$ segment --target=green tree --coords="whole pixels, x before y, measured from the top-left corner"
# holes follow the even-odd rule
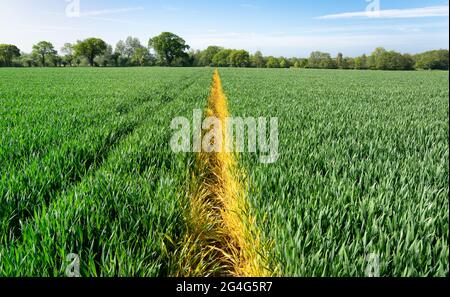
[[[343,54],[339,52],[336,58],[336,64],[337,68],[341,69],[344,68],[344,61]]]
[[[89,38],[82,41],[78,41],[76,45],[74,47],[75,56],[79,56],[78,57],[82,56],[87,58],[90,66],[92,67],[95,66],[94,61],[97,56],[102,55],[106,52],[107,48],[107,44],[102,40],[98,38]]]
[[[139,39],[131,36],[128,36],[125,41],[120,40],[116,45],[114,53],[110,53],[114,61],[113,64],[119,66],[129,66],[133,65],[142,66],[149,57],[147,53],[148,49],[142,45]]]
[[[320,68],[323,69],[336,69],[337,67],[336,63],[331,57],[329,54],[325,54],[325,55],[321,61],[320,64]]]
[[[200,61],[201,55],[202,52],[199,50],[195,50],[191,49],[188,53],[189,59],[191,62],[191,66],[197,67],[199,66],[203,66],[205,65],[201,65]]]
[[[150,39],[148,45],[155,51],[158,58],[162,65],[171,66],[173,63],[173,61],[179,58],[183,59],[188,56],[186,52],[190,47],[186,44],[185,40],[178,36],[172,33],[168,32],[164,32]]]
[[[413,70],[414,68],[415,62],[413,56],[412,56],[409,54],[403,54],[401,60],[402,70]]]
[[[234,50],[230,53],[229,58],[229,65],[233,66],[234,67],[247,67],[250,63],[250,56],[248,52],[244,50]]]
[[[304,59],[300,59],[300,63],[301,63],[300,67],[303,68],[307,68],[308,64],[308,59],[306,58],[302,58]]]
[[[65,54],[64,55],[62,58],[62,62],[64,66],[69,65],[71,67],[74,59],[74,54],[73,45],[70,43],[65,43],[63,47],[61,49],[61,53]]]
[[[213,64],[213,59],[216,54],[222,50],[223,50],[223,48],[218,46],[209,46],[208,48],[203,51],[199,52],[197,66],[212,66]]]
[[[363,55],[354,59],[354,69],[367,69],[368,67],[368,62],[367,57],[364,53]]]
[[[130,36],[126,38],[125,44],[124,53],[128,59],[131,59],[135,54],[138,49],[141,49],[145,47],[141,44],[139,39],[138,38],[134,38]]]
[[[415,69],[434,70],[449,70],[449,51],[441,49],[442,50],[438,50],[428,51],[414,56],[415,64]]]
[[[212,61],[215,66],[221,67],[225,67],[229,65],[229,56],[231,55],[232,51],[233,50],[227,49],[223,49],[217,53],[213,58]]]
[[[119,57],[125,57],[125,42],[123,40],[119,40],[116,45],[115,48],[114,53]]]
[[[62,57],[56,54],[50,57],[50,61],[53,65],[54,67],[58,67],[62,65],[63,60]]]
[[[119,40],[116,45],[115,49],[115,53],[119,54],[120,55],[125,56],[126,54],[126,49],[125,51],[126,46],[124,41],[123,40]]]
[[[189,54],[186,53],[185,55],[175,58],[172,62],[171,66],[176,67],[187,67],[192,65],[192,61],[190,58]]]
[[[320,63],[322,55],[322,53],[318,51],[315,51],[311,53],[309,58],[308,61],[308,68],[319,68]]]
[[[37,66],[37,65],[31,54],[21,54],[20,59],[20,64],[25,67],[28,67]]]
[[[252,66],[257,68],[261,68],[265,67],[265,61],[263,56],[261,52],[262,51],[256,51],[254,55],[252,56],[250,60],[251,60],[251,64]]]
[[[267,58],[266,67],[269,68],[278,68],[280,67],[279,60],[276,58],[272,56],[270,56]]]
[[[355,59],[351,57],[343,57],[341,63],[340,68],[343,69],[354,69],[355,67]]]
[[[383,67],[382,65],[384,62],[380,59],[382,59],[382,55],[387,51],[383,48],[381,47],[377,47],[372,53],[369,58],[369,65],[368,65],[370,69],[381,69],[378,67]]]
[[[380,51],[377,53],[371,55],[374,57],[375,65],[375,69],[382,70],[409,70],[413,69],[414,62],[412,56],[408,55],[403,55],[400,53],[393,51]]]
[[[126,45],[124,41],[122,40],[121,40],[117,42],[114,52],[115,64],[117,66],[128,66],[129,64],[129,60],[126,56]]]
[[[15,45],[5,44],[0,44],[0,66],[12,66],[12,62],[14,58],[20,57],[21,54],[19,48],[18,49]]]
[[[279,59],[279,64],[280,68],[288,68],[290,67],[290,63],[289,62],[286,58],[282,57],[280,58]]]
[[[53,59],[55,55],[56,56],[57,52],[54,48],[53,44],[49,42],[45,41],[42,41],[32,46],[32,55],[37,58],[38,58],[42,66],[45,67],[47,62]]]
[[[300,59],[296,57],[293,57],[288,59],[289,65],[295,68],[300,68],[301,63]],[[294,66],[297,64],[298,67]]]
[[[366,55],[367,54],[363,54],[361,57],[361,60],[360,61],[362,69],[368,69],[368,59]]]
[[[111,45],[107,45],[107,47],[104,53],[99,55],[98,56],[94,58],[94,63],[97,65],[105,67],[109,66],[113,66],[115,65],[114,56],[113,50]]]
[[[135,65],[139,66],[143,66],[147,64],[151,59],[150,54],[147,48],[143,47],[141,47],[136,49],[131,59],[131,62]]]
[[[324,53],[319,51],[315,51],[310,54],[310,55],[307,66],[309,68],[315,68],[330,69],[335,68],[337,67],[336,62],[332,59],[330,54],[328,53]]]

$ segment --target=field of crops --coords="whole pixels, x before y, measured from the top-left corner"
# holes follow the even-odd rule
[[[154,276],[166,274],[171,268],[166,239],[182,233],[182,204],[176,194],[185,184],[189,156],[176,155],[171,152],[169,142],[171,136],[170,123],[172,118],[196,108],[203,108],[208,94],[212,70],[178,70],[160,69],[150,70],[42,69],[24,70],[20,69],[0,71],[1,163],[0,198],[0,275],[43,276],[64,275],[68,253],[77,253],[81,260],[81,275],[101,276],[124,275]]]
[[[407,72],[272,71],[251,70],[221,70],[222,77],[232,113],[241,116],[279,116],[280,159],[273,165],[260,164],[253,154],[243,154],[242,161],[251,175],[254,190],[250,197],[252,208],[259,219],[259,226],[267,240],[273,241],[275,247],[267,253],[273,262],[279,264],[282,275],[317,276],[364,276],[368,264],[366,260],[369,255],[379,258],[380,275],[389,276],[448,275],[448,221],[449,217],[448,200],[449,159],[448,134],[449,115],[448,72]]]
[[[449,159],[448,135],[449,113],[448,72],[388,72],[279,69],[220,69],[223,89],[228,98],[228,109],[232,116],[279,117],[279,160],[273,164],[260,164],[257,154],[243,153],[238,156],[239,165],[246,173],[245,198],[249,205],[247,218],[255,218],[254,226],[261,240],[261,255],[272,274],[287,276],[365,276],[368,256],[378,258],[381,276],[448,276],[448,197]],[[212,275],[222,268],[203,262],[214,261],[206,252],[197,250],[202,243],[184,248],[192,221],[192,176],[195,169],[196,153],[173,153],[170,147],[172,118],[182,116],[192,120],[193,109],[206,109],[213,71],[209,68],[53,69],[0,69],[0,276],[65,276],[67,264],[66,258],[71,252],[80,256],[81,276],[133,276]]]

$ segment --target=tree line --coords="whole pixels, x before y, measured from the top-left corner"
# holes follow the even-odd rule
[[[423,53],[413,55],[400,53],[382,48],[377,48],[369,55],[363,55],[356,57],[347,57],[340,53],[334,58],[328,53],[318,51],[312,52],[308,58],[264,56],[260,51],[252,54],[245,50],[228,49],[218,46],[210,46],[204,50],[192,50],[181,37],[169,32],[164,32],[159,35],[149,39],[147,45],[143,45],[138,38],[130,37],[119,41],[114,48],[101,39],[97,38],[88,38],[84,40],[80,40],[73,44],[67,42],[58,52],[50,41],[41,41],[34,45],[31,53],[23,53],[16,45],[0,44],[0,67],[78,67],[82,66],[115,67],[147,66],[200,67],[208,66],[225,67],[285,68],[348,69],[397,70],[410,70],[421,69],[432,70],[436,69],[449,70],[449,51],[444,49],[428,51]]]

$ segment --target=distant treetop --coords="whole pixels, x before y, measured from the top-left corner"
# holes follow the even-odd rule
[[[357,57],[349,57],[339,52],[336,57],[332,57],[329,53],[317,51],[312,52],[308,58],[264,56],[260,51],[251,54],[243,49],[229,49],[215,45],[208,46],[205,50],[190,50],[190,47],[182,37],[170,32],[163,32],[149,39],[147,46],[142,45],[139,39],[131,36],[119,41],[114,48],[101,39],[97,38],[88,38],[73,44],[67,42],[61,50],[62,56],[58,55],[52,43],[46,41],[42,41],[34,45],[31,54],[22,53],[15,45],[0,44],[0,67],[65,66],[101,66],[105,67],[150,66],[239,67],[270,68],[307,68],[330,69],[413,70],[449,70],[449,53],[448,49],[433,50],[414,55],[404,54],[394,51],[389,51],[381,47],[376,48],[370,55],[363,54]]]

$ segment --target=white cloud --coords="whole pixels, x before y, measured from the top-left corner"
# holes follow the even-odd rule
[[[438,17],[449,16],[449,6],[435,6],[419,8],[403,9],[396,9],[373,11],[350,12],[335,14],[325,15],[316,18],[325,20],[330,19],[337,19],[360,18],[365,18],[369,17],[376,18],[388,18],[392,19],[401,18],[407,18],[430,17]]]
[[[116,23],[121,24],[134,25],[138,25],[138,23],[133,21],[120,19],[115,18],[99,17],[86,17],[82,16],[83,19],[85,19],[97,21],[102,21]]]
[[[364,34],[354,35],[331,34],[317,35],[307,35],[303,36],[295,35],[283,35],[229,32],[220,34],[219,33],[211,34],[192,35],[185,38],[193,48],[203,49],[210,45],[217,45],[229,48],[243,48],[253,52],[257,50],[263,50],[264,54],[302,56],[307,56],[311,51],[318,50],[332,53],[343,52],[348,55],[358,55],[365,52],[369,53],[375,48],[382,45],[388,49],[394,49],[409,52],[417,52],[433,48],[446,47],[445,44],[448,44],[448,38],[439,33],[428,34],[424,33],[420,34],[376,34],[370,35]]]
[[[51,26],[40,25],[36,26],[21,26],[22,29],[27,32],[40,33],[58,33],[70,31],[77,31],[75,32],[83,31],[83,29],[77,27],[59,26]]]
[[[89,11],[81,12],[80,16],[85,17],[99,16],[108,15],[122,13],[136,11],[145,9],[142,7],[125,7],[127,8],[109,9],[101,10]]]
[[[406,24],[384,25],[380,24],[366,25],[362,25],[354,26],[350,25],[327,27],[308,27],[304,28],[300,27],[296,28],[300,33],[308,34],[325,33],[343,33],[345,34],[359,32],[370,34],[369,33],[384,31],[392,33],[397,31],[398,32],[422,32],[428,29],[438,29],[442,30],[444,29],[448,29],[449,26],[447,22],[435,22],[433,23],[426,23]]]

